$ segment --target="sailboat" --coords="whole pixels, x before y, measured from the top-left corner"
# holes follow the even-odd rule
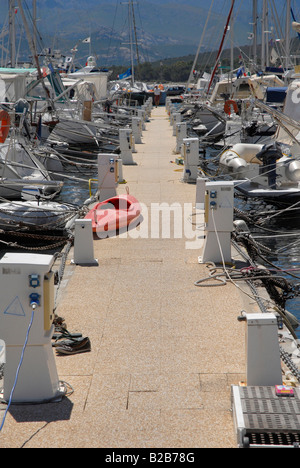
[[[140,57],[138,45],[135,17],[134,2],[130,0],[125,4],[123,4],[128,6],[128,24],[129,34],[130,60],[130,65],[125,72],[119,75],[118,80],[114,85],[115,89],[118,89],[118,95],[122,94],[131,104],[140,106],[144,104],[149,97],[153,95],[153,89],[152,94],[146,83],[136,80],[136,74],[135,57],[138,64],[140,63]],[[136,54],[134,51],[134,45],[136,50]]]
[[[232,172],[236,178],[241,180],[236,185],[236,189],[248,198],[262,199],[273,204],[283,206],[292,205],[300,202],[300,149],[299,98],[300,82],[295,79],[288,85],[283,109],[278,109],[270,106],[258,99],[255,100],[255,107],[259,109],[274,120],[278,126],[276,133],[265,145],[249,144],[240,143],[227,150],[221,155],[220,162],[221,167],[228,169],[228,173]],[[286,1],[286,31],[284,48],[286,53],[285,62],[286,70],[291,69],[290,58],[290,33],[292,24],[291,11],[291,1]],[[268,63],[265,49],[262,53],[262,62],[265,67]],[[266,1],[263,5],[265,13]],[[267,47],[264,40],[263,48]]]
[[[24,191],[22,200],[6,201],[0,201],[0,229],[6,232],[13,232],[17,231],[26,233],[40,231],[44,232],[49,231],[65,231],[72,228],[76,219],[80,216],[80,209],[71,205],[65,203],[61,203],[41,198],[37,188],[33,187],[31,191],[30,187]]]
[[[45,167],[34,154],[26,150],[26,146],[17,142],[12,138],[0,145],[0,196],[5,198],[14,200],[19,199],[24,188],[34,186],[39,188],[42,195],[53,198],[61,192],[63,185],[62,181],[56,181],[52,179]]]
[[[54,197],[62,190],[63,182],[53,180],[45,167],[29,148],[29,142],[23,134],[25,126],[27,130],[25,112],[22,113],[21,118],[16,111],[15,105],[13,111],[7,106],[5,111],[0,105],[0,196],[10,199],[16,199],[20,198],[22,190],[27,186],[38,186],[40,191],[45,195]],[[13,125],[12,117],[15,121]]]
[[[205,73],[202,78],[198,80],[198,89],[200,98],[196,102],[198,109],[197,116],[199,123],[198,129],[202,140],[205,139],[205,123],[209,110],[212,114],[209,120],[215,123],[217,131],[222,127],[216,118],[218,113],[225,122],[226,127],[223,131],[223,136],[218,140],[226,146],[231,146],[240,142],[255,144],[264,144],[269,143],[271,138],[276,134],[277,125],[269,114],[263,113],[253,105],[253,97],[271,103],[278,108],[282,107],[286,94],[286,85],[283,78],[284,69],[280,76],[277,69],[271,73],[267,66],[270,62],[266,60],[268,48],[265,39],[263,44],[262,61],[263,65],[261,69],[257,66],[258,52],[257,42],[258,24],[258,0],[253,0],[253,31],[248,38],[253,42],[253,60],[246,64],[241,54],[239,58],[239,68],[234,71],[234,2],[231,3],[231,8],[227,20],[222,40],[219,49],[214,69],[211,75]],[[228,32],[229,24],[231,37],[231,72],[226,76],[217,77],[217,71],[226,36]],[[262,27],[262,33],[265,38],[267,25],[264,19]],[[264,1],[264,14],[266,18],[266,5]],[[198,51],[200,50],[203,39],[202,35]],[[196,92],[192,89],[190,100]],[[190,87],[191,73],[187,87]],[[208,133],[211,137],[210,126]],[[212,0],[211,10],[214,2]],[[195,67],[197,55],[194,63]]]
[[[68,73],[68,78],[77,80],[80,79],[93,84],[95,88],[96,98],[98,100],[105,99],[107,95],[107,91],[108,79],[111,73],[107,69],[99,68],[97,65],[96,60],[94,56],[90,54],[84,67],[76,71]],[[87,39],[91,41],[91,37]]]
[[[188,132],[189,136],[198,136],[203,144],[217,143],[223,139],[226,129],[226,125],[227,117],[222,107],[216,106],[211,102],[210,97],[212,86],[214,82],[220,61],[220,57],[224,47],[225,40],[233,14],[235,4],[235,0],[232,0],[230,10],[226,22],[220,46],[217,55],[214,69],[211,75],[205,74],[205,82],[203,91],[199,97],[195,94],[191,85],[193,74],[204,38],[215,0],[212,0],[210,8],[202,34],[198,49],[195,58],[186,87],[187,92],[186,96],[187,100],[183,104],[181,111],[183,118],[188,124]],[[191,94],[187,94],[190,90]],[[224,107],[224,99],[223,104]]]
[[[40,66],[36,45],[36,39],[32,36],[29,26],[22,4],[21,0],[18,0],[18,8],[21,15],[31,53],[36,67],[35,72],[36,76],[32,78],[32,82],[30,86],[31,99],[36,101],[37,107],[37,111],[43,114],[42,126],[55,127],[49,138],[54,139],[54,138],[61,139],[73,144],[81,143],[98,144],[97,131],[97,127],[82,119],[76,110],[70,106],[67,96],[69,89],[64,86],[59,73],[53,67],[50,57],[46,57],[46,67]],[[58,101],[63,101],[65,105],[63,109],[57,105]],[[22,97],[26,99],[28,88],[24,87],[24,94]],[[36,36],[36,25],[34,25],[34,31]],[[48,107],[52,110],[46,113]],[[10,2],[11,9],[14,2]]]

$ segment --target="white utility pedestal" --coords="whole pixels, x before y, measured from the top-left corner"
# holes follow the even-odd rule
[[[149,123],[150,119],[149,120],[151,112],[149,106],[146,104],[145,104],[141,106],[142,110],[146,111],[145,112],[145,119],[147,123],[148,121]]]
[[[120,129],[119,132],[120,148],[121,154],[120,156],[123,162],[123,165],[134,165],[136,164],[133,159],[132,155],[133,151],[133,141],[132,130],[130,129]]]
[[[196,183],[196,209],[198,209],[203,210],[205,207],[205,200],[206,188],[206,184],[209,180],[208,178],[200,177],[198,177]]]
[[[74,251],[74,258],[72,262],[77,265],[88,266],[98,266],[98,260],[94,258],[93,234],[92,227],[92,219],[79,219],[75,221]]]
[[[54,257],[49,255],[45,255],[21,253],[7,253],[0,261],[0,294],[1,298],[0,319],[0,338],[5,344],[5,358],[3,400],[8,402],[14,387],[14,391],[11,400],[12,404],[39,403],[60,400],[63,394],[59,380],[51,341],[54,331],[53,321],[54,317],[54,301],[55,293],[53,265]],[[16,380],[18,366],[19,372]]]
[[[139,119],[140,117],[142,124],[142,129],[143,131],[146,130],[146,126],[145,124],[146,118],[146,114],[145,110],[142,109],[138,109],[137,111],[137,115]]]
[[[187,122],[180,122],[182,123],[177,124],[176,129],[177,129],[176,134],[176,152],[177,154],[181,152],[181,147],[183,143],[183,140],[187,138]]]
[[[173,136],[176,136],[176,128],[177,124],[181,123],[182,117],[180,113],[176,112],[175,114],[174,112],[173,119]]]
[[[135,139],[135,143],[137,144],[141,144],[142,142],[142,138],[141,140],[142,134],[142,122],[140,118],[136,117],[132,117],[132,132]]]
[[[199,138],[188,138],[183,140],[181,147],[181,155],[184,161],[184,169],[183,182],[190,182],[195,183],[197,179],[198,175],[199,157]]]
[[[118,165],[117,161],[119,158],[119,156],[115,154],[98,154],[98,197],[100,202],[104,201],[117,195],[116,189],[118,185]]]
[[[222,181],[220,182],[206,182],[205,207],[205,227],[206,237],[202,257],[199,258],[200,263],[214,262],[215,263],[232,263],[231,246],[231,237],[234,227],[233,223],[234,203],[234,183]]]
[[[254,314],[244,314],[247,322],[246,342],[247,364],[247,386],[269,386],[282,385],[283,381],[282,378],[281,361],[278,334],[278,323],[275,314],[269,313],[256,313]]]
[[[173,104],[171,104],[169,108],[170,125],[173,126],[174,122],[174,115],[177,111],[177,109],[175,105]]]

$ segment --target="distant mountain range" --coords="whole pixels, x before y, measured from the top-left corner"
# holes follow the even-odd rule
[[[38,2],[39,8],[39,17],[48,19],[42,21],[42,29],[45,41],[55,44],[56,48],[65,49],[72,48],[77,41],[91,35],[92,39],[92,51],[96,53],[101,63],[106,66],[113,64],[125,64],[130,58],[128,16],[128,6],[117,0],[70,0],[66,2],[62,0],[41,0]],[[142,0],[134,2],[135,20],[138,45],[141,60],[151,61],[171,57],[186,55],[196,52],[197,47],[208,11],[207,6],[208,1],[198,0],[175,1],[165,0]],[[224,21],[222,14],[218,14],[212,23],[211,29],[216,28],[217,32],[222,28]],[[84,54],[89,48],[80,46],[78,54]],[[211,43],[211,39],[206,42],[206,47]],[[226,16],[229,11],[225,8]]]
[[[115,64],[126,64],[130,61],[128,15],[128,5],[117,0],[38,0],[38,29],[40,33],[43,46],[59,49],[68,56],[75,44],[79,44],[77,58],[83,61],[90,51],[97,56],[99,65],[108,66]],[[167,58],[195,54],[211,4],[210,0],[136,0],[134,4],[136,32],[140,57],[141,61],[152,61]],[[231,4],[231,0],[214,1],[213,14],[209,23],[202,51],[213,50],[218,48]],[[250,45],[248,37],[251,30],[251,13],[252,1],[237,0],[235,10],[236,19],[235,26],[235,45]],[[0,6],[0,25],[4,17],[8,2],[5,1],[6,6]],[[91,45],[79,43],[87,37],[91,37]],[[27,0],[23,3],[30,9],[33,0]],[[282,11],[282,0],[276,0],[279,7]],[[17,15],[19,24],[21,21],[20,15]],[[230,48],[229,37],[226,44]]]

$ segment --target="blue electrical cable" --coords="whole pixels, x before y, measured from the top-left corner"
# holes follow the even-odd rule
[[[17,370],[15,379],[14,384],[11,391],[9,400],[0,428],[0,432],[2,431],[7,415],[8,412],[11,405],[13,394],[15,390],[17,383],[20,370],[23,362],[24,356],[28,341],[29,337],[30,330],[31,330],[34,318],[34,314],[36,305],[32,303],[32,313],[31,318],[28,329],[26,335],[25,342],[23,347],[21,356],[19,364]]]

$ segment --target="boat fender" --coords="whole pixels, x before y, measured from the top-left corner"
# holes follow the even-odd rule
[[[237,115],[239,112],[239,110],[237,102],[233,100],[228,100],[225,102],[224,109],[225,114],[229,115],[230,116],[232,112],[232,108]]]
[[[0,143],[5,143],[6,140],[9,133],[11,121],[9,114],[5,111],[3,110],[1,111],[0,112]]]
[[[97,201],[98,201],[97,197],[96,196],[92,196],[94,197],[91,197],[85,200],[83,204],[83,206],[88,206],[96,202]]]
[[[239,155],[233,151],[229,150],[222,154],[220,160],[220,164],[233,170],[237,172],[242,171],[246,169],[248,165],[246,161],[239,157]]]
[[[233,170],[233,172],[239,173],[240,172],[244,172],[248,165],[244,160],[240,159],[242,158],[234,157],[236,158],[232,158],[229,162],[228,160],[228,167]]]
[[[285,174],[288,179],[293,182],[299,182],[300,180],[300,161],[296,160],[292,160],[286,167]]]
[[[264,145],[250,144],[241,143],[234,145],[230,150],[226,150],[236,154],[242,159],[246,161],[247,163],[251,163],[262,164],[261,161],[256,158],[256,155],[262,150],[263,146]]]
[[[250,230],[248,226],[244,220],[238,219],[234,221],[234,226],[236,231],[240,233],[242,232],[245,233],[250,233]]]

